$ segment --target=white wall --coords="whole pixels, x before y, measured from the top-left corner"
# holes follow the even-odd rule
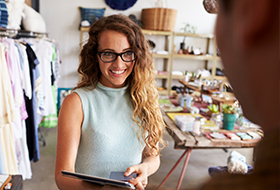
[[[138,0],[134,6],[124,11],[119,11],[113,10],[108,6],[106,5],[105,0],[80,0],[76,1],[62,0],[40,0],[40,12],[45,20],[50,38],[54,39],[59,43],[62,63],[61,66],[61,78],[59,82],[59,87],[74,87],[78,81],[78,75],[76,71],[79,63],[78,54],[79,56],[79,39],[80,33],[78,29],[81,17],[80,15],[79,6],[93,8],[101,8],[106,7],[105,16],[112,14],[121,13],[126,15],[133,14],[137,15],[137,19],[141,19],[141,10],[144,8],[150,8],[155,7],[157,0]],[[166,0],[166,4],[168,8],[176,9],[178,12],[175,27],[175,31],[179,32],[183,25],[183,22],[186,22],[197,27],[197,33],[213,33],[216,16],[217,15],[209,14],[204,10],[202,2],[204,0]],[[179,62],[178,65],[174,65],[174,69],[193,70],[204,65],[197,64],[193,64],[181,67]],[[201,42],[195,41],[196,44]],[[186,68],[180,68],[182,67],[188,67]]]

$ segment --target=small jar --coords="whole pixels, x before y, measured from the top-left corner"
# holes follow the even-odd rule
[[[201,134],[201,130],[200,127],[201,129],[201,124],[200,117],[196,117],[193,125],[193,131],[196,135],[200,135]]]

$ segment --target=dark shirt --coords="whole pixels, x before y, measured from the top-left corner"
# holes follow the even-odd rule
[[[32,99],[30,100],[25,96],[26,111],[27,111],[29,117],[25,120],[26,125],[27,143],[29,154],[29,159],[35,161],[33,162],[37,162],[39,159],[40,154],[39,153],[38,131],[39,120],[37,112],[38,103],[37,101],[35,89],[36,85],[36,79],[39,77],[40,73],[39,75],[37,64],[38,66],[39,62],[34,52],[31,47],[27,44],[26,45],[26,52],[28,57],[30,74],[31,79],[32,93]]]

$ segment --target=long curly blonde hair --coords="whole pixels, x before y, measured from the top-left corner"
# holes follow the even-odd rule
[[[122,33],[127,36],[128,41],[132,49],[135,53],[137,57],[135,61],[133,71],[127,79],[127,83],[131,98],[132,103],[134,107],[132,118],[139,125],[138,136],[138,140],[142,136],[146,145],[150,148],[151,152],[146,153],[151,155],[153,150],[156,150],[158,155],[160,153],[160,149],[164,147],[165,143],[162,138],[162,134],[165,126],[158,102],[158,92],[156,88],[153,61],[148,44],[139,26],[134,23],[131,19],[126,16],[120,14],[101,18],[92,25],[89,30],[89,38],[87,42],[83,47],[80,53],[80,64],[78,68],[78,72],[81,76],[81,80],[74,89],[84,87],[92,86],[92,90],[95,88],[101,75],[98,62],[97,53],[98,43],[102,32],[106,30],[113,30]],[[160,142],[161,146],[157,146]],[[138,122],[139,118],[141,122]]]

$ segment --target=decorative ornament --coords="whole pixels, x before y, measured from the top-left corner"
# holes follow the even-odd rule
[[[119,10],[125,10],[131,7],[135,4],[137,0],[105,0],[106,4],[112,8],[112,9]]]

